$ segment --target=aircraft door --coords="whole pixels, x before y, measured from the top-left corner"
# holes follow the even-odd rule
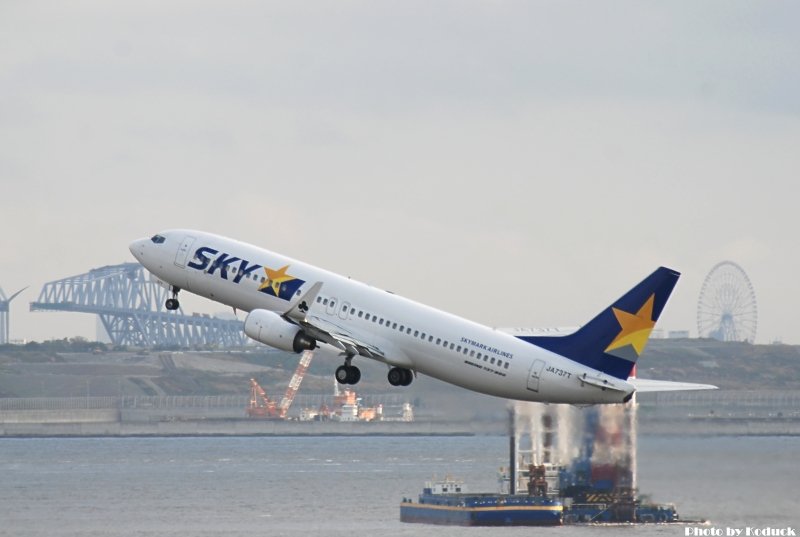
[[[541,373],[546,363],[542,360],[536,359],[533,363],[531,367],[530,372],[528,379],[527,388],[532,391],[537,392],[539,391],[539,385],[540,381]]]
[[[179,248],[178,248],[174,262],[175,265],[181,268],[185,268],[187,259],[191,248],[196,238],[191,236],[186,236],[183,240]]]
[[[350,308],[350,304],[347,302],[343,302],[339,310],[339,316],[342,320],[346,320],[348,316],[348,312]]]
[[[328,304],[327,302],[326,313],[329,315],[336,315],[337,311],[336,309],[336,305],[338,301],[335,297],[330,297]]]

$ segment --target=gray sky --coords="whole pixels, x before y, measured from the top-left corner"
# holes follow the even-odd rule
[[[131,240],[170,227],[192,227],[228,235],[316,264],[472,319],[494,326],[568,326],[583,323],[655,268],[663,263],[684,273],[658,327],[696,331],[696,300],[706,273],[723,258],[739,262],[749,274],[758,296],[760,342],[800,343],[795,305],[800,299],[797,202],[800,161],[800,4],[793,2],[609,2],[531,1],[151,2],[1,2],[0,6],[0,221],[3,225],[0,285],[8,293],[31,286],[12,306],[11,338],[95,337],[93,316],[27,312],[45,282],[133,259],[126,247]],[[214,312],[223,309],[209,301],[183,299],[184,307]]]

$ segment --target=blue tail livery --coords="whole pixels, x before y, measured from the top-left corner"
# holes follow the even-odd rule
[[[613,304],[575,332],[566,336],[518,336],[523,340],[620,379],[627,379],[638,358],[644,349],[651,333],[681,273],[661,266]]]

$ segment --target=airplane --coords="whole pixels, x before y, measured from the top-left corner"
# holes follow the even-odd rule
[[[342,384],[358,384],[362,374],[352,360],[360,356],[384,363],[388,368],[387,381],[393,386],[408,386],[420,373],[477,392],[514,400],[583,405],[625,403],[637,392],[714,389],[711,385],[629,378],[678,279],[680,273],[662,266],[573,333],[550,335],[513,335],[433,308],[389,292],[240,241],[197,230],[173,229],[131,242],[129,248],[134,257],[171,292],[164,306],[169,310],[179,309],[178,293],[184,290],[245,312],[244,331],[248,337],[274,348],[296,353],[327,345],[339,351],[344,363],[335,370],[335,379]]]

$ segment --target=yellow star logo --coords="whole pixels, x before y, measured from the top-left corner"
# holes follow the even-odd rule
[[[655,325],[655,321],[652,319],[654,300],[654,294],[652,294],[641,308],[634,314],[623,311],[616,308],[611,308],[620,325],[621,330],[617,336],[605,350],[607,352],[629,345],[633,347],[639,356],[645,347],[651,332]]]
[[[258,290],[261,291],[267,288],[271,288],[275,297],[279,296],[281,284],[295,279],[295,277],[285,274],[289,267],[289,264],[277,270],[274,270],[264,266],[264,268],[267,278],[264,283],[260,286]]]

